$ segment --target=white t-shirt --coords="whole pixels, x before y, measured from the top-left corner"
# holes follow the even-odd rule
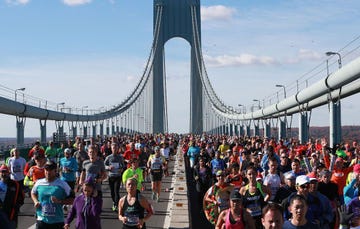
[[[26,164],[26,160],[23,158],[21,157],[17,158],[13,157],[9,159],[8,163],[11,170],[10,173],[10,177],[12,180],[19,181],[24,179],[24,169]]]
[[[271,201],[274,200],[274,199],[279,188],[280,188],[281,182],[280,176],[276,173],[277,174],[270,174],[270,173],[266,175],[263,181],[263,184],[270,187],[271,191],[271,195],[270,199]]]
[[[160,149],[161,155],[162,155],[167,159],[169,159],[170,149],[168,148],[162,148]]]

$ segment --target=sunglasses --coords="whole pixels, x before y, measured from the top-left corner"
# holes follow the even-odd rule
[[[303,189],[310,187],[309,186],[308,182],[307,184],[300,185],[299,187]]]

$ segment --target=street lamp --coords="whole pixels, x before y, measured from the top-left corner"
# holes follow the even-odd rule
[[[240,114],[241,112],[242,114],[241,110],[241,107],[245,107],[244,106],[243,104],[238,104]]]
[[[327,56],[338,55],[339,59],[338,60],[339,70],[342,66],[342,59],[340,53],[336,52],[334,52],[328,51],[330,52],[326,52],[326,54]]]
[[[83,115],[84,108],[85,109],[89,108],[87,107],[89,106],[84,106],[81,108],[82,114]]]
[[[258,109],[262,108],[261,107],[260,102],[261,101],[257,99],[253,99],[254,102],[258,102]]]
[[[274,86],[283,88],[284,92],[284,98],[286,98],[286,90],[284,85],[282,85],[278,84]]]
[[[64,106],[65,104],[65,102],[60,102],[62,103],[57,103],[56,107],[57,111],[59,110],[59,106]]]
[[[16,89],[15,92],[15,101],[17,101],[17,91],[25,91],[26,88],[18,88],[20,89]]]

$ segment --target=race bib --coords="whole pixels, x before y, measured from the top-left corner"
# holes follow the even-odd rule
[[[68,173],[69,171],[68,167],[63,167],[62,172],[64,173]]]
[[[135,215],[127,215],[129,216],[125,216],[127,217],[127,221],[125,223],[126,225],[131,226],[135,226],[139,224],[139,217]]]
[[[42,210],[41,209],[43,216],[52,217],[56,215],[56,207],[51,203],[43,203],[41,204]]]
[[[120,167],[119,163],[113,163],[115,162],[111,163],[110,162],[111,166],[113,166],[114,169],[119,169]]]
[[[21,165],[15,164],[13,168],[13,172],[15,173],[22,172],[21,167]]]

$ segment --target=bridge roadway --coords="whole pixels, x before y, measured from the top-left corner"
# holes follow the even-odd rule
[[[169,172],[171,175],[163,178],[162,184],[162,192],[158,203],[152,200],[151,199],[151,182],[145,182],[146,189],[143,193],[153,206],[156,213],[146,222],[148,228],[158,229],[167,228],[189,228],[188,194],[187,190],[185,170],[185,163],[183,163],[183,159],[180,150],[169,163]],[[105,180],[102,187],[103,191],[103,211],[101,215],[101,220],[102,228],[122,228],[122,224],[118,219],[117,214],[111,210],[112,204],[110,193],[110,191],[107,180]],[[19,216],[19,222],[18,229],[35,228],[35,221],[33,204],[32,199],[26,196],[25,203],[21,208]],[[125,190],[123,187],[120,192],[121,196],[125,195]],[[71,224],[71,228],[75,228],[75,219]],[[170,190],[167,193],[166,190]]]

